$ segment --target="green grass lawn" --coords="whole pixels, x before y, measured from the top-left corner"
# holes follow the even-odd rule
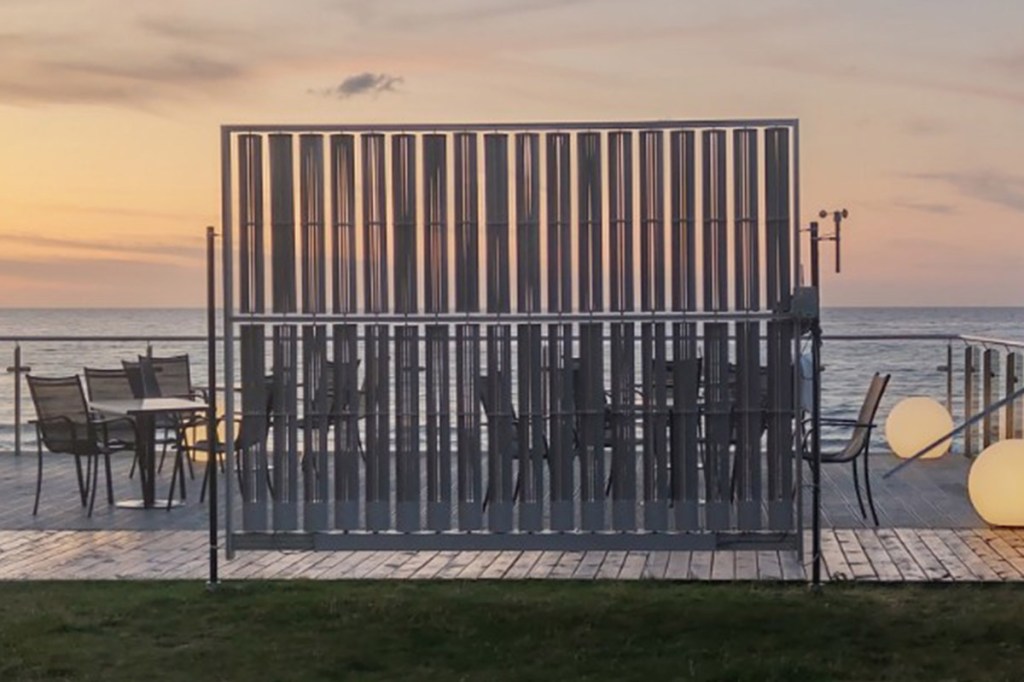
[[[0,677],[1,681],[47,679],[102,680],[528,680],[590,679],[595,680],[1024,680],[1024,586],[828,586],[818,595],[804,587],[744,584],[580,583],[546,582],[326,583],[307,582],[226,584],[210,595],[200,583],[8,583],[0,585]]]

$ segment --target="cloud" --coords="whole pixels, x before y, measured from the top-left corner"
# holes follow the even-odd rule
[[[940,121],[929,117],[917,116],[904,121],[900,128],[902,132],[915,136],[929,137],[939,135],[948,131],[948,127]]]
[[[911,174],[914,178],[942,183],[952,187],[964,196],[976,200],[1004,207],[1024,214],[1024,177],[989,169],[972,171],[957,171]]]
[[[346,78],[337,86],[330,88],[318,90],[310,90],[309,93],[329,97],[336,97],[340,99],[345,99],[355,96],[368,94],[374,96],[384,92],[396,92],[396,86],[404,81],[403,77],[382,73],[363,72]]]
[[[171,260],[178,260],[202,262],[205,247],[197,240],[188,240],[193,243],[165,244],[149,244],[135,240],[87,240],[24,234],[0,234],[0,243],[15,244],[65,250],[82,253],[84,258],[88,258],[87,253],[120,254],[131,260],[146,260],[152,262],[167,262]],[[115,256],[110,260],[120,260]]]
[[[892,203],[895,207],[939,215],[951,215],[958,212],[956,207],[950,204],[927,202],[922,202],[910,200],[897,200]]]

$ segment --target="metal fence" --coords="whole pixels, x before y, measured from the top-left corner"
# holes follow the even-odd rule
[[[239,339],[241,406],[228,392],[229,436],[229,468],[238,460],[243,498],[241,524],[227,516],[229,548],[664,548],[741,546],[796,547],[800,537],[796,378],[798,323],[789,308],[798,265],[798,140],[794,120],[591,124],[415,126],[228,126],[222,129],[226,381],[233,383],[233,341]]]

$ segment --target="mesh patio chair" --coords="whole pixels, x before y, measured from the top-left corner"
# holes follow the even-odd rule
[[[502,374],[498,373],[492,377],[486,374],[480,376],[478,386],[479,397],[489,424],[495,424],[498,431],[497,438],[499,446],[514,463],[518,463],[520,458],[519,418],[511,399],[511,385],[502,381]],[[513,493],[513,502],[518,500],[522,487],[522,469],[518,468],[516,475]],[[503,392],[500,400],[509,406],[508,413],[498,413],[498,406],[494,404],[494,398],[499,390]],[[492,496],[492,485],[489,481],[483,502],[483,508],[485,511]],[[546,435],[542,437],[543,459],[548,462],[548,444]]]
[[[869,450],[872,431],[876,426],[874,420],[880,403],[890,378],[888,374],[874,373],[858,415],[856,419],[820,418],[820,426],[832,426],[852,429],[849,439],[841,450],[833,452],[821,452],[821,464],[850,462],[852,469],[852,476],[858,503],[863,518],[868,518],[860,489],[858,476],[857,459],[863,459],[864,481],[865,492],[874,524],[879,525],[877,514],[872,495],[869,472]],[[804,442],[804,458],[810,460],[812,456],[807,446],[813,434],[813,426],[805,431]]]
[[[264,384],[265,402],[261,412],[250,414],[242,414],[236,421],[234,451],[238,453],[244,453],[255,447],[266,444],[269,434],[274,404],[274,395],[273,376],[268,376]],[[224,440],[224,422],[223,415],[219,415],[214,439],[210,439],[210,427],[206,422],[193,432],[194,438],[186,438],[182,443],[184,451],[189,454],[202,452],[209,458],[216,458],[216,465],[223,469],[226,450]],[[243,500],[249,499],[240,463],[236,461],[236,471]],[[209,463],[204,472],[200,497],[200,501],[204,501],[209,479]],[[266,472],[268,488],[273,491],[269,465]],[[206,433],[197,435],[205,429]]]
[[[123,369],[103,369],[85,367],[84,372],[85,386],[89,401],[120,400],[129,400],[135,398],[128,377],[128,373]],[[133,420],[126,417],[114,424],[108,425],[107,430],[108,441],[111,447],[121,450],[135,450],[135,432]],[[132,465],[132,473],[135,468],[135,461]]]
[[[31,422],[36,426],[38,459],[37,480],[33,515],[37,515],[40,498],[43,468],[43,447],[55,454],[66,454],[74,457],[80,497],[83,508],[87,505],[90,518],[94,507],[100,461],[102,456],[105,466],[108,503],[113,504],[113,493],[109,455],[116,450],[109,441],[108,435],[110,428],[125,428],[125,418],[99,419],[91,415],[79,376],[45,378],[30,375],[26,377],[38,418]],[[86,459],[86,469],[83,477],[81,459]]]

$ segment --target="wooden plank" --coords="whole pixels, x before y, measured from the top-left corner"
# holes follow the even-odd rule
[[[916,529],[896,529],[894,532],[916,564],[923,572],[927,581],[947,581],[951,579],[950,573],[936,557],[921,538]]]
[[[954,529],[938,529],[934,531],[961,561],[973,575],[975,580],[994,581],[1000,580],[999,575],[987,565],[985,561],[974,552],[960,537]]]
[[[901,581],[903,577],[892,558],[884,548],[874,529],[856,529],[854,532],[864,551],[872,565],[879,580],[884,581]]]
[[[414,557],[417,553],[412,551],[400,551],[393,553],[384,561],[371,571],[364,576],[367,579],[371,579],[375,580],[391,578],[398,569],[407,562]]]
[[[981,529],[975,531],[982,540],[988,543],[992,550],[1010,564],[1018,575],[1014,580],[1024,575],[1024,556],[1018,547],[1014,547],[1008,540],[1012,535],[1001,530],[987,529]]]
[[[1021,578],[1021,574],[1005,559],[997,552],[973,529],[960,529],[956,533],[964,543],[1002,580],[1016,580]]]
[[[674,551],[670,553],[668,564],[666,565],[665,578],[669,580],[690,580],[690,566],[692,553],[688,551]]]
[[[625,560],[627,552],[621,551],[609,551],[606,554],[600,568],[595,577],[598,579],[617,579],[620,571]]]
[[[498,558],[501,553],[500,551],[480,551],[472,562],[466,565],[465,567],[457,577],[463,580],[475,580],[481,578],[488,567]]]
[[[432,579],[453,559],[457,552],[451,551],[441,551],[410,576],[411,579]]]
[[[558,563],[552,569],[548,577],[552,579],[571,579],[584,557],[585,552],[564,552]]]
[[[606,552],[600,551],[587,551],[573,575],[573,579],[595,579],[605,559]]]
[[[438,579],[453,579],[458,578],[463,571],[479,556],[479,551],[461,551],[456,553],[452,559],[435,577]]]
[[[758,579],[758,558],[757,553],[750,551],[741,551],[736,553],[735,560],[735,579],[738,580],[750,581]]]
[[[856,580],[877,580],[878,576],[852,529],[835,529],[835,535],[850,568],[850,576]]]
[[[642,577],[646,579],[654,579],[659,580],[665,578],[668,565],[671,553],[666,551],[653,551],[648,553],[647,560],[643,572]]]
[[[487,568],[480,577],[483,579],[499,579],[504,578],[508,570],[518,559],[521,553],[517,551],[502,551],[492,563]]]
[[[390,576],[393,579],[407,579],[414,575],[418,570],[424,566],[436,556],[437,552],[433,551],[427,551],[425,552],[415,552],[409,559],[394,570]]]
[[[975,579],[974,575],[961,560],[945,543],[934,529],[922,529],[918,531],[921,540],[942,565],[952,580],[957,581],[970,581]]]
[[[833,529],[822,529],[821,541],[822,560],[830,581],[843,581],[852,579],[852,570],[847,561]]]
[[[802,581],[806,580],[806,575],[797,552],[793,551],[778,551],[783,576],[783,580],[792,581]]]
[[[558,551],[544,551],[525,577],[532,579],[544,579],[548,577],[561,558],[562,552]]]
[[[707,580],[711,579],[713,555],[715,553],[708,551],[693,551],[690,556],[690,560],[687,573],[687,579],[692,580]]]
[[[643,577],[643,573],[647,560],[647,552],[640,552],[630,551],[627,555],[624,561],[618,577],[621,580],[638,580]]]
[[[522,579],[526,578],[534,564],[538,561],[542,553],[539,551],[523,551],[520,555],[508,569],[503,577],[505,579]]]
[[[757,576],[759,580],[777,581],[781,581],[783,577],[780,559],[777,551],[758,551],[756,554]]]
[[[912,555],[908,552],[899,538],[892,529],[877,529],[875,533],[876,538],[892,560],[904,581],[922,581],[927,579],[926,575],[921,567],[917,565]]]

